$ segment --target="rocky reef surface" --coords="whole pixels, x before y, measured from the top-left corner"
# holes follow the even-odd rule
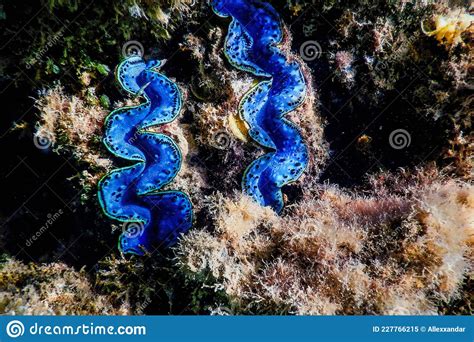
[[[276,149],[255,137],[255,127],[263,128],[273,111],[251,120],[252,111],[259,108],[258,95],[245,102],[251,91],[268,83],[265,73],[238,68],[226,49],[238,46],[240,64],[265,65],[245,55],[254,42],[245,31],[234,45],[229,44],[231,18],[218,15],[210,2],[185,0],[123,1],[44,0],[40,1],[0,1],[1,46],[0,77],[2,153],[1,184],[5,197],[1,207],[0,313],[11,314],[473,314],[474,226],[473,142],[473,9],[464,1],[414,1],[396,0],[366,1],[300,0],[274,1],[245,0],[234,2],[261,6],[277,13],[281,37],[270,48],[288,64],[296,64],[305,84],[305,97],[289,105],[284,117],[305,145],[305,170],[290,182],[283,182],[277,206],[255,200],[252,191],[241,191],[246,168]],[[124,92],[114,77],[114,68],[132,55],[148,60],[166,60],[160,70],[182,93],[182,105],[175,120],[147,126],[148,135],[165,136],[180,153],[180,166],[170,184],[160,184],[160,192],[186,194],[192,204],[192,228],[184,230],[173,246],[156,245],[140,255],[123,254],[117,243],[120,236],[128,236],[130,225],[107,218],[98,199],[98,184],[103,177],[131,164],[108,150],[103,142],[109,114],[122,108],[139,108],[146,103],[142,95],[150,87],[146,81],[131,94]],[[285,174],[276,172],[263,175],[267,180]]]

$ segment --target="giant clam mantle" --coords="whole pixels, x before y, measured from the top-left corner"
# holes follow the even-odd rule
[[[139,56],[130,56],[117,67],[117,78],[121,86],[131,94],[144,96],[146,101],[140,105],[120,108],[110,113],[105,124],[105,146],[116,156],[136,163],[113,171],[100,180],[98,197],[104,213],[111,218],[124,222],[124,230],[119,240],[119,247],[122,252],[141,255],[163,245],[167,246],[174,242],[180,233],[185,232],[192,226],[192,207],[188,196],[179,191],[158,191],[165,185],[172,181],[180,169],[182,158],[180,151],[171,138],[165,135],[146,131],[151,126],[168,123],[176,118],[182,106],[181,94],[176,84],[157,71],[162,62],[153,60],[146,62]]]
[[[213,0],[212,5],[214,11],[220,16],[232,18],[225,44],[225,55],[233,66],[263,79],[244,96],[239,105],[239,116],[250,126],[249,134],[253,140],[271,151],[256,160],[246,169],[242,182],[243,191],[263,206],[270,206],[277,212],[281,211],[284,205],[282,187],[298,179],[307,167],[309,157],[307,148],[297,127],[285,118],[286,114],[296,109],[305,99],[307,87],[300,65],[297,61],[289,61],[282,50],[278,46],[283,40],[282,24],[279,15],[271,5],[255,0]]]

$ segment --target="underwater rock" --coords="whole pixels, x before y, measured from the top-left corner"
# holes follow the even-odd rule
[[[111,172],[99,182],[99,200],[105,214],[124,223],[124,231],[120,237],[119,247],[122,252],[142,255],[161,245],[167,246],[173,243],[180,233],[186,232],[192,225],[192,205],[187,196],[179,191],[156,192],[161,188],[172,181],[180,169],[182,157],[177,145],[166,135],[145,131],[148,127],[173,121],[181,109],[181,96],[179,88],[167,78],[156,71],[162,62],[151,60],[146,63],[140,56],[130,56],[117,67],[117,79],[125,90],[135,95],[144,95],[146,102],[137,106],[121,108],[114,111],[106,118],[104,142],[108,149],[117,156],[138,163]]]
[[[0,267],[0,314],[13,315],[124,315],[131,314],[128,302],[122,300],[120,304],[114,306],[107,296],[95,292],[94,287],[85,271],[76,271],[72,268],[62,263],[54,263],[38,265],[31,263],[26,264],[14,259],[1,260]]]
[[[459,297],[464,278],[472,272],[474,225],[474,187],[469,184],[442,180],[431,172],[421,172],[419,177],[381,174],[373,179],[374,186],[362,196],[329,185],[308,191],[302,201],[291,207],[291,212],[284,217],[278,216],[268,208],[260,207],[248,197],[240,195],[234,199],[222,198],[216,204],[216,231],[193,230],[182,239],[177,250],[182,272],[192,279],[201,279],[212,274],[214,281],[213,289],[224,289],[237,313],[266,314],[270,313],[301,314],[435,314],[444,307],[440,304]]]

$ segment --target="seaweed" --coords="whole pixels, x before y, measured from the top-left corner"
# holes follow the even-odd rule
[[[177,85],[156,70],[162,65],[161,61],[151,60],[146,62],[139,56],[133,55],[121,63],[117,69],[117,78],[121,86],[131,94],[144,96],[147,102],[134,106],[120,108],[110,113],[106,120],[104,143],[111,153],[121,158],[136,162],[135,164],[112,171],[99,182],[99,200],[105,214],[125,223],[119,241],[119,247],[122,252],[141,255],[150,251],[157,242],[165,246],[172,244],[180,233],[185,232],[192,226],[192,205],[187,195],[179,191],[169,191],[157,192],[161,188],[171,182],[180,169],[182,157],[177,145],[166,135],[146,131],[150,126],[168,123],[176,118],[182,106],[181,94]]]

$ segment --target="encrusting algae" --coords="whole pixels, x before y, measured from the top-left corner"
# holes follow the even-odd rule
[[[278,217],[270,210],[258,206],[248,198],[240,195],[233,199],[221,199],[217,206],[216,232],[194,231],[184,237],[178,249],[178,262],[189,277],[203,277],[207,274],[213,276],[215,289],[223,289],[227,294],[236,313],[338,314],[434,314],[438,312],[437,305],[440,301],[447,302],[459,295],[459,289],[466,275],[473,271],[474,205],[474,186],[450,182],[435,182],[426,188],[417,186],[407,189],[410,194],[402,195],[374,194],[362,197],[355,196],[334,187],[322,187],[316,192],[309,194],[284,217]]]

